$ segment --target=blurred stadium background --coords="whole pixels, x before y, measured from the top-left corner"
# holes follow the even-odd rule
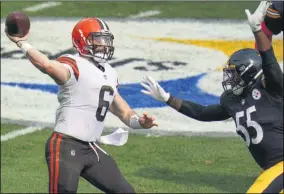
[[[191,35],[193,28],[213,25],[226,21],[229,29],[232,22],[241,27],[246,25],[244,9],[254,10],[259,3],[242,1],[238,2],[223,1],[215,2],[208,1],[190,2],[66,2],[49,3],[44,6],[38,6],[41,2],[1,2],[1,148],[1,193],[47,193],[48,178],[44,155],[45,143],[52,131],[52,124],[44,125],[45,121],[36,123],[38,115],[54,118],[54,114],[43,112],[40,105],[36,104],[36,95],[44,95],[56,102],[56,97],[52,89],[32,94],[28,87],[19,85],[15,88],[11,81],[20,81],[25,83],[42,75],[33,70],[34,76],[25,78],[24,67],[28,66],[27,60],[17,57],[16,47],[9,42],[3,33],[5,18],[10,12],[17,10],[23,11],[30,16],[36,27],[42,27],[42,33],[35,34],[35,41],[40,39],[42,44],[36,44],[52,56],[54,47],[45,47],[47,41],[61,48],[55,53],[60,53],[70,47],[63,48],[59,46],[62,42],[56,39],[50,39],[52,33],[59,33],[57,37],[69,35],[64,32],[65,25],[63,21],[57,32],[50,31],[59,17],[61,21],[66,20],[66,29],[71,27],[70,20],[75,21],[88,16],[100,17],[110,22],[110,28],[119,29],[119,23],[124,26],[128,21],[133,35],[140,36],[140,31],[134,32],[140,23],[145,26],[145,31],[149,30],[147,21],[150,21],[149,26],[162,21],[177,19],[180,32],[176,33],[169,31],[167,39],[163,39],[158,32],[164,29],[158,27],[153,30],[154,40],[149,45],[159,44],[172,47],[178,53],[186,52],[186,49],[194,49],[202,53],[208,50],[198,50],[197,46],[203,46],[210,49],[221,49],[216,46],[207,46],[214,38],[215,44],[226,45],[221,50],[228,54],[239,47],[248,46],[254,47],[249,28],[242,29],[245,34],[232,27],[230,31],[219,31],[213,36],[210,28],[205,29],[200,42],[196,41],[195,34]],[[166,129],[167,133],[159,133],[159,129],[152,133],[131,134],[128,143],[121,147],[103,146],[116,160],[122,172],[138,192],[201,193],[243,193],[254,181],[261,171],[250,155],[242,139],[233,134],[234,125],[215,123],[204,125],[200,123],[194,123],[189,119],[173,111],[166,115],[161,112],[169,109],[157,109],[161,106],[148,99],[153,104],[142,105],[132,102],[129,97],[130,104],[140,112],[149,108],[149,112],[165,118],[160,120],[167,125],[166,120],[170,119],[173,125],[184,129],[178,133],[169,133],[178,130],[170,125],[170,129]],[[219,78],[215,78],[220,72],[217,64],[213,74],[207,75],[206,87],[199,85],[206,93],[191,89],[192,100],[211,103],[218,101],[218,95],[209,90],[219,84]],[[168,57],[181,66],[189,68],[181,77],[188,73],[191,77],[185,81],[180,80],[177,84],[190,84],[195,75],[202,73],[205,69],[195,69],[199,64],[190,64],[185,57],[180,59],[173,56]],[[127,97],[128,92],[127,88],[136,87],[131,82],[137,77],[123,74],[122,70],[118,70],[123,75],[120,79],[122,86],[121,92]],[[163,80],[179,78],[179,71],[167,74],[172,68],[168,67],[154,74]],[[81,178],[78,193],[89,193],[100,192]],[[274,43],[278,60],[283,63],[283,39],[275,39]],[[220,129],[223,133],[207,130],[206,135],[201,132],[210,126],[217,128],[227,126],[232,126],[229,130]],[[147,62],[143,69],[154,65],[149,60],[161,59],[157,56],[143,56]],[[227,55],[213,52],[207,59],[213,63],[211,57],[221,57],[219,61],[223,61]],[[191,25],[190,19],[197,19],[197,23],[190,27],[184,33],[183,25]],[[36,118],[30,122],[17,119],[30,115]],[[118,60],[124,53],[119,51],[122,41],[118,41],[117,56]],[[244,38],[238,42],[230,42],[230,33],[232,33],[231,39],[235,40],[237,35]],[[72,38],[66,37],[63,44],[70,44]],[[51,106],[44,98],[40,103],[45,104],[45,108]],[[52,82],[45,82],[46,78],[40,77],[46,85]],[[179,33],[184,40],[176,39]],[[145,53],[147,47],[145,46],[140,48]],[[30,29],[40,32],[33,27],[33,22]],[[164,63],[160,63],[156,67],[163,67]],[[139,66],[135,70],[145,71]],[[179,119],[172,121],[168,116]],[[169,39],[172,32],[175,39]],[[184,46],[190,43],[196,47]],[[222,43],[222,38],[228,41]],[[176,28],[173,24],[170,28]],[[168,43],[156,43],[159,41]],[[180,96],[187,95],[179,93]]]

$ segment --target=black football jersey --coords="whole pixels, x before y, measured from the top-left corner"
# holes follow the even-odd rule
[[[256,162],[264,169],[266,169],[283,160],[283,99],[277,96],[272,96],[262,87],[261,82],[258,82],[248,90],[246,96],[236,96],[231,92],[224,92],[221,98],[220,103],[227,111],[230,116],[234,119],[236,126],[236,131],[244,140]]]
[[[245,89],[244,95],[236,96],[231,92],[226,91],[221,95],[220,103],[231,117],[234,119],[237,129],[236,128],[238,134],[243,137],[252,155],[258,164],[264,169],[266,169],[283,160],[283,74],[273,52],[273,48],[272,48],[264,52],[260,52],[262,59],[262,67],[265,83],[265,88],[260,78],[257,82]]]
[[[178,111],[183,114],[196,120],[208,122],[225,120],[232,117],[235,121],[237,133],[244,139],[252,155],[258,164],[264,169],[268,168],[283,160],[283,74],[273,52],[273,48],[272,47],[266,51],[259,51],[262,59],[262,74],[259,74],[264,77],[265,87],[260,76],[256,82],[244,89],[242,95],[238,96],[234,95],[232,91],[225,91],[221,96],[220,103],[206,106],[203,106],[187,100],[183,100],[180,108]],[[170,104],[172,102],[166,102]]]

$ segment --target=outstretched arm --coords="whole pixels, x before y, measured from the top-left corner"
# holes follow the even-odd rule
[[[59,62],[54,60],[49,60],[47,56],[46,56],[28,43],[27,41],[28,37],[28,35],[22,38],[10,36],[7,32],[6,30],[5,30],[7,37],[19,47],[24,53],[33,65],[42,72],[49,75],[57,84],[63,85],[70,77],[70,73],[69,69]]]
[[[225,120],[231,117],[227,112],[223,106],[219,104],[204,106],[201,105],[193,102],[180,99],[176,98],[177,97],[170,96],[169,100],[167,102],[168,105],[175,109],[179,112],[189,117],[199,121],[206,121],[204,122],[213,121],[220,121]]]
[[[272,37],[273,35],[271,31],[269,30],[264,21],[261,23],[262,30],[265,34],[270,42],[272,42]],[[259,50],[258,49],[258,47],[256,41],[255,43],[255,49]]]
[[[262,67],[265,78],[266,88],[267,91],[278,94],[283,95],[283,74],[279,65],[275,57],[271,43],[263,31],[260,24],[263,20],[266,12],[266,10],[269,5],[269,3],[265,1],[262,1],[254,13],[255,14],[250,14],[249,10],[245,10],[245,11],[247,15],[249,24],[254,34],[254,35],[258,49],[262,58]]]
[[[147,95],[149,95],[156,99],[160,101],[165,102],[170,106],[179,112],[191,118],[201,121],[219,121],[228,119],[230,117],[224,107],[219,104],[213,105],[203,106],[190,101],[183,100],[170,95],[170,94],[164,91],[164,90],[153,78],[146,76],[141,84],[146,90],[142,90],[141,92]]]
[[[158,126],[153,117],[148,115],[147,113],[143,113],[143,115],[142,117],[138,116],[138,114],[130,108],[126,101],[122,98],[118,92],[114,98],[114,100],[112,103],[110,107],[110,112],[111,112],[119,118],[123,123],[131,128],[136,129],[146,128],[150,128],[154,126]]]

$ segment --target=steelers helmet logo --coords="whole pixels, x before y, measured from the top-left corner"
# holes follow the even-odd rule
[[[253,89],[252,93],[252,97],[256,100],[257,100],[261,98],[261,94],[259,90],[257,89]]]

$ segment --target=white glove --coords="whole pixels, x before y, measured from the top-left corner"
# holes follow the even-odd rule
[[[165,91],[154,79],[149,76],[144,76],[143,78],[143,82],[141,82],[141,85],[147,90],[141,90],[141,92],[147,95],[151,96],[157,100],[164,102],[167,102],[170,97],[170,94],[166,92]]]
[[[252,15],[248,9],[245,9],[245,12],[247,16],[248,20],[248,22],[253,32],[256,32],[261,30],[261,22],[263,21],[266,14],[267,7],[268,8],[271,4],[271,2],[269,1],[261,1],[259,5],[253,14]]]

